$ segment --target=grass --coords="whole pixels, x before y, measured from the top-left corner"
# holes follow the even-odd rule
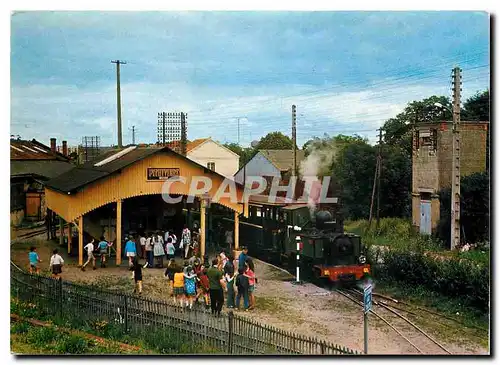
[[[417,324],[421,324],[426,328],[443,338],[456,340],[459,335],[463,335],[466,331],[468,340],[478,345],[488,348],[489,320],[487,315],[473,308],[465,307],[461,304],[459,299],[445,297],[439,293],[431,292],[425,288],[421,287],[402,286],[384,282],[378,282],[376,286],[376,292],[385,295],[402,300],[406,303],[429,309],[449,317],[454,318],[463,324],[443,318],[434,315],[417,309],[404,306],[402,308],[414,311],[422,315],[417,317],[403,312],[401,313]],[[480,327],[482,330],[475,328]]]
[[[114,344],[104,344],[78,335],[61,332],[52,327],[40,327],[29,324],[25,322],[16,322],[11,325],[11,351],[17,354],[27,355],[36,354],[54,355],[69,354],[137,354],[142,353],[139,351],[125,350]]]

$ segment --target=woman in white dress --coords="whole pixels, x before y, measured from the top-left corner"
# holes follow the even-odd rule
[[[157,264],[156,266],[163,268],[163,258],[165,255],[163,237],[157,232],[153,237],[153,252],[156,262],[157,260]]]
[[[189,251],[191,244],[191,233],[187,225],[184,225],[184,230],[183,228],[180,246],[181,249],[184,248],[184,258],[187,259],[188,257]]]

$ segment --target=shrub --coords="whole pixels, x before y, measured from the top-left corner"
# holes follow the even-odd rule
[[[52,342],[59,336],[57,330],[52,327],[32,327],[28,330],[27,337],[28,342],[36,345],[43,346]]]
[[[66,335],[68,336],[61,337],[60,341],[56,344],[55,349],[57,353],[66,354],[82,354],[88,352],[89,345],[88,341],[81,337],[74,335]]]
[[[22,321],[18,321],[11,324],[11,334],[20,334],[28,332],[30,328],[30,325],[26,322]]]
[[[426,254],[421,251],[408,251],[392,250],[384,253],[384,265],[377,271],[379,279],[398,282],[404,285],[422,286],[431,291],[439,293],[449,297],[457,297],[465,304],[476,308],[484,312],[488,310],[489,304],[489,268],[457,257],[445,258],[441,256]]]

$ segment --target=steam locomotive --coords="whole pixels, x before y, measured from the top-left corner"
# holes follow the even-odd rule
[[[363,279],[370,274],[370,265],[366,264],[366,257],[360,236],[344,232],[343,221],[338,211],[338,206],[324,207],[313,215],[305,204],[261,204],[250,205],[249,217],[240,221],[240,245],[248,246],[249,254],[265,261],[285,268],[295,275],[297,265],[300,267],[300,278],[316,281],[327,281],[335,283],[348,281],[355,282]],[[300,231],[296,231],[295,227],[299,227]],[[300,260],[296,261],[299,253]]]

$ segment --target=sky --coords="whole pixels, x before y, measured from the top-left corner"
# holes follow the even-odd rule
[[[121,68],[122,127],[124,145],[132,142],[132,126],[136,126],[136,143],[156,143],[157,112],[187,112],[188,139],[210,137],[221,142],[238,142],[238,117],[239,121],[239,142],[245,146],[275,130],[291,136],[291,105],[297,105],[297,140],[299,147],[314,136],[343,134],[364,136],[374,143],[378,129],[388,118],[396,116],[410,102],[434,95],[451,96],[451,69],[459,65],[463,71],[462,101],[490,86],[489,14],[484,12],[146,12],[31,12],[12,13],[11,20],[11,134],[49,144],[50,137],[67,140],[70,147],[80,144],[83,136],[101,136],[101,145],[117,144],[116,67],[111,61],[118,59],[126,62]]]

